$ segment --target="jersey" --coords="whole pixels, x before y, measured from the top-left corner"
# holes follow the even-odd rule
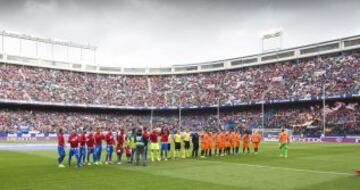
[[[225,133],[224,136],[224,146],[226,147],[230,147],[231,145],[230,134],[229,133]]]
[[[113,145],[115,140],[114,139],[112,132],[108,132],[105,136],[105,140],[108,146],[109,144],[110,146]]]
[[[174,135],[174,142],[179,143],[181,143],[181,135],[177,133],[177,134]]]
[[[237,133],[234,135],[234,141],[235,139],[234,146],[235,147],[239,147],[240,145],[241,138],[241,134]]]
[[[97,145],[101,145],[102,144],[102,140],[105,138],[103,136],[100,132],[96,132],[94,136],[95,140],[95,144]]]
[[[280,132],[279,137],[279,143],[287,143],[288,139],[288,134],[285,132]]]
[[[83,133],[79,135],[79,140],[80,146],[83,146],[81,147],[85,146],[86,142],[86,138],[85,133]]]
[[[211,149],[212,139],[211,135],[210,134],[206,134],[204,138],[205,138],[205,143],[206,147],[204,148],[208,149]]]
[[[168,144],[170,144],[172,139],[173,139],[174,135],[173,134],[169,134],[168,137]]]
[[[143,139],[144,145],[147,146],[149,141],[150,135],[150,133],[148,131],[144,131],[142,135]]]
[[[137,135],[134,139],[135,142],[133,142],[137,145],[136,146],[140,145],[143,146],[144,144],[144,139],[143,135]]]
[[[184,132],[183,135],[183,140],[189,142],[190,140],[190,133],[186,132]]]
[[[156,131],[153,131],[150,135],[150,141],[153,143],[158,143],[158,135]]]
[[[199,137],[198,133],[193,133],[191,136],[192,143],[197,146],[199,145]]]
[[[59,133],[57,134],[58,146],[60,147],[64,147],[65,146],[65,142],[64,138],[63,133]]]
[[[92,133],[89,133],[86,137],[86,146],[89,148],[93,148],[94,146],[94,137]]]
[[[242,140],[244,144],[248,144],[250,140],[249,136],[248,135],[244,135],[242,138]]]
[[[124,135],[123,133],[120,133],[117,135],[117,139],[118,145],[123,146],[124,142],[124,138],[125,140]]]
[[[133,135],[128,138],[128,143],[131,149],[135,149],[136,147],[135,141],[135,137]]]
[[[261,139],[261,136],[257,133],[253,133],[251,137],[251,141],[254,143],[259,143]]]
[[[169,139],[169,135],[167,133],[163,133],[161,136],[161,142],[163,143],[167,143]]]
[[[68,138],[68,142],[70,143],[70,147],[73,148],[78,148],[79,141],[78,140],[78,135],[76,133],[72,133]]]

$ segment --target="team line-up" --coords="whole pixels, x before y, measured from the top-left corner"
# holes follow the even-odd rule
[[[112,157],[115,148],[115,152],[117,156],[116,164],[122,164],[122,156],[125,155],[128,163],[139,165],[141,161],[143,166],[147,166],[148,156],[148,149],[150,146],[150,157],[151,161],[166,161],[172,157],[173,159],[184,158],[197,158],[200,150],[200,158],[215,156],[239,155],[240,151],[240,146],[242,143],[242,154],[250,154],[250,143],[251,143],[255,154],[258,154],[261,137],[257,130],[252,133],[246,129],[242,135],[239,131],[205,132],[207,131],[197,132],[189,132],[189,130],[171,132],[166,128],[161,129],[159,128],[149,131],[146,127],[126,131],[121,129],[114,133],[112,129],[102,132],[99,128],[94,131],[82,129],[79,135],[75,129],[73,129],[67,140],[69,144],[68,166],[71,167],[71,160],[74,155],[78,167],[95,164],[101,166],[102,142],[106,141],[106,151],[105,164],[113,164]],[[63,162],[66,155],[65,150],[65,142],[63,130],[59,129],[57,136],[58,142],[58,168],[64,168]],[[279,135],[279,143],[280,157],[288,158],[288,151],[289,137],[286,131],[282,130]],[[170,145],[175,145],[174,150]]]

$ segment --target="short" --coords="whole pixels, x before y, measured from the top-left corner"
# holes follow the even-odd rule
[[[81,155],[85,155],[86,151],[85,146],[80,146],[79,151],[80,156]]]
[[[115,152],[119,155],[123,153],[123,147],[121,146],[117,146],[115,151],[117,151]]]
[[[243,148],[247,148],[245,149],[249,148],[249,144],[245,143],[243,143]]]
[[[215,147],[218,149],[221,149],[221,144],[220,143],[216,143]]]
[[[229,148],[231,146],[230,142],[226,142],[225,145],[226,148]]]
[[[78,148],[70,148],[69,153],[69,157],[72,157],[73,155],[78,156]]]
[[[88,146],[87,151],[89,154],[93,154],[95,150],[93,147],[89,147]]]
[[[159,144],[160,143],[155,143],[151,142],[150,145],[150,149],[153,150],[159,150],[160,149]]]
[[[161,151],[167,151],[168,149],[168,143],[161,143]]]
[[[175,150],[180,150],[181,148],[181,143],[179,142],[175,142]]]
[[[190,149],[190,141],[184,141],[184,148],[186,149]]]
[[[201,150],[205,150],[206,148],[206,144],[202,143],[201,143],[200,147],[201,145]]]
[[[64,147],[58,146],[58,153],[60,157],[63,156],[65,156],[65,152]]]
[[[95,151],[97,154],[101,153],[102,149],[102,146],[100,145],[96,145],[95,147]]]
[[[210,144],[206,144],[205,148],[206,150],[210,150],[211,149],[211,145]]]
[[[136,146],[136,150],[139,151],[143,151],[144,149],[144,145],[142,144],[137,144]]]
[[[287,150],[288,148],[288,147],[287,143],[281,143],[279,147],[279,149],[282,149]]]
[[[253,142],[253,148],[256,148],[256,150],[259,146],[259,142]]]
[[[113,151],[113,145],[107,145],[107,147],[106,151],[112,153]]]

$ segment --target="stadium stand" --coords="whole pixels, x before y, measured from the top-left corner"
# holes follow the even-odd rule
[[[81,104],[91,104],[137,106],[153,106],[157,107],[176,106],[207,106],[216,105],[219,98],[222,105],[252,101],[303,98],[321,95],[324,86],[327,95],[352,94],[360,94],[360,52],[353,52],[347,54],[316,58],[305,60],[263,65],[235,70],[184,75],[160,76],[137,76],[103,75],[33,67],[4,64],[0,64],[0,98],[14,100],[32,100],[44,102],[61,102]]]
[[[0,109],[0,131],[12,133],[17,133],[25,128],[28,131],[38,131],[42,133],[55,133],[58,127],[63,127],[66,131],[70,131],[72,127],[100,127],[105,129],[110,128],[131,128],[141,126],[151,127],[151,118],[149,113],[142,113],[138,114],[128,113],[94,113],[84,112],[24,110],[22,109]],[[323,131],[322,122],[323,113],[320,104],[313,104],[305,106],[297,106],[290,108],[277,108],[265,122],[264,128],[276,128],[285,127],[294,130],[294,134],[309,137],[319,137]],[[192,130],[200,130],[219,131],[227,122],[233,122],[236,128],[241,129],[247,128],[261,120],[261,113],[260,109],[238,109],[229,109],[221,111],[220,118],[221,127],[219,126],[216,113],[212,111],[185,111],[181,118],[181,125],[183,129],[188,128]],[[327,128],[326,135],[333,136],[360,135],[360,107],[358,103],[350,103],[336,102],[326,108],[327,116],[326,124]],[[161,113],[154,113],[152,125],[158,127],[166,127],[171,129],[179,127],[179,118],[177,113],[164,111]]]
[[[326,118],[326,135],[360,135],[360,113],[359,109],[360,81],[360,49],[332,53],[274,62],[224,70],[215,69],[207,72],[194,72],[175,74],[153,75],[142,75],[109,74],[40,67],[25,64],[21,65],[4,62],[0,63],[0,102],[4,104],[13,103],[35,106],[44,102],[47,106],[58,105],[88,107],[88,112],[77,112],[71,111],[61,112],[53,111],[49,112],[38,110],[13,108],[9,109],[5,108],[0,109],[0,131],[17,132],[23,127],[43,132],[53,132],[59,126],[69,129],[74,126],[111,127],[121,127],[150,126],[175,128],[179,127],[186,128],[213,130],[222,130],[227,123],[232,123],[239,128],[253,128],[263,124],[267,128],[274,128],[285,127],[294,129],[294,134],[299,134],[307,136],[320,136],[323,131],[323,112],[327,109]],[[92,112],[89,106],[99,106],[105,109],[123,107],[121,114]],[[272,105],[284,101],[300,104],[305,100],[311,104],[301,107],[293,107],[286,104],[272,109]],[[135,110],[145,110],[146,114],[131,115],[125,113],[128,108]],[[324,91],[328,100],[324,109],[321,103]],[[260,103],[267,106],[264,116],[259,107]],[[150,117],[150,109],[156,110],[154,116]],[[179,107],[183,109],[181,119],[179,119]]]

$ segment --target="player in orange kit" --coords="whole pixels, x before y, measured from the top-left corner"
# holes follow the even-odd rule
[[[247,154],[250,153],[249,144],[250,141],[249,132],[248,130],[245,130],[245,133],[242,138],[243,144],[243,154],[245,154],[245,150],[247,150]]]
[[[212,138],[211,133],[207,132],[205,137],[206,145],[205,145],[206,147],[205,151],[206,149],[205,155],[211,157],[211,150],[212,146],[211,148],[212,142]]]
[[[258,154],[258,150],[261,139],[261,137],[256,130],[251,136],[251,139],[254,150],[254,154]]]
[[[288,156],[288,145],[290,142],[290,140],[288,134],[285,130],[286,129],[282,129],[279,135],[279,141],[280,157],[282,157],[287,158]]]
[[[223,144],[223,133],[221,132],[219,132],[216,137],[216,151],[218,152],[214,153],[219,156],[223,155],[222,154]]]
[[[235,148],[235,153],[233,153],[237,155],[239,152],[240,143],[241,139],[241,135],[239,131],[238,130],[235,134],[234,140],[235,140],[234,146]]]

